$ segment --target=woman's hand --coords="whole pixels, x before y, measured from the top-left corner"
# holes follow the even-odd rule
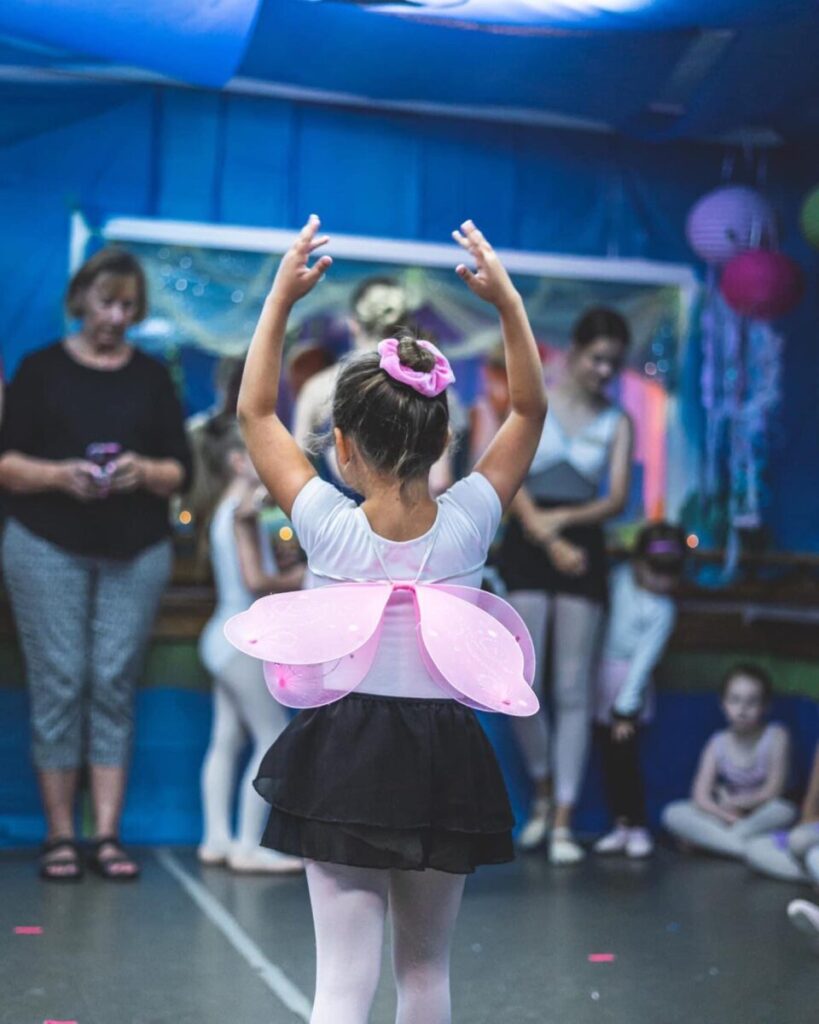
[[[587,557],[583,549],[560,537],[555,537],[549,541],[546,547],[546,552],[556,569],[565,575],[578,577],[583,575],[587,569]]]
[[[461,229],[452,232],[453,239],[473,257],[477,269],[473,271],[463,264],[456,266],[456,272],[475,295],[500,309],[517,301],[520,297],[501,261],[481,232],[470,219],[461,224]]]
[[[531,541],[541,546],[546,546],[554,539],[558,537],[568,524],[569,518],[569,512],[561,509],[535,509],[528,514],[522,524],[524,531]]]
[[[98,482],[100,469],[92,462],[80,459],[68,459],[59,464],[56,480],[57,484],[57,489],[84,503],[97,499],[103,495]]]
[[[144,461],[142,457],[133,452],[125,452],[119,456],[108,465],[108,474],[105,483],[101,488],[103,494],[108,492],[121,493],[133,491],[144,486],[146,473]]]
[[[310,267],[309,262],[311,254],[330,240],[328,235],[316,237],[320,222],[318,216],[312,214],[302,229],[294,243],[281,259],[270,293],[270,298],[289,308],[297,301],[312,290],[332,263],[332,258],[327,255],[323,256]]]
[[[612,725],[612,739],[617,743],[626,742],[632,739],[636,733],[636,727],[635,722],[629,719],[621,718],[614,721]]]

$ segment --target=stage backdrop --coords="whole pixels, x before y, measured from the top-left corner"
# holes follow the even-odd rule
[[[582,256],[611,256],[686,263],[692,258],[684,237],[685,214],[698,196],[720,182],[725,150],[716,146],[640,144],[618,136],[346,111],[265,99],[160,88],[66,83],[60,90],[35,84],[0,83],[0,223],[0,272],[3,282],[0,333],[7,375],[27,351],[52,341],[64,328],[60,298],[67,278],[71,212],[81,209],[95,228],[115,214],[276,228],[297,226],[315,209],[334,233],[445,243],[454,224],[471,215],[498,247]],[[768,155],[768,190],[781,216],[784,246],[807,270],[809,293],[794,314],[781,324],[787,340],[782,405],[776,424],[767,516],[776,544],[786,548],[819,551],[819,474],[819,432],[816,255],[800,237],[797,225],[800,201],[819,178],[817,152],[806,149],[781,149]],[[698,401],[698,369],[684,367],[681,388],[695,414]]]
[[[725,150],[709,145],[650,146],[602,132],[585,134],[475,122],[382,114],[170,88],[66,83],[60,87],[0,82],[0,279],[3,283],[0,330],[6,373],[12,373],[25,353],[53,341],[65,330],[61,300],[68,273],[72,213],[81,210],[95,229],[115,215],[295,229],[315,209],[332,232],[422,242],[444,242],[459,221],[471,215],[498,247],[596,257],[610,256],[687,263],[691,258],[682,227],[693,200],[720,181]],[[781,325],[787,339],[782,403],[772,464],[769,522],[779,546],[819,551],[819,431],[816,257],[796,228],[801,200],[819,178],[818,151],[795,147],[770,153],[767,186],[782,218],[784,247],[806,268],[810,288],[798,310]],[[137,759],[126,824],[127,837],[192,838],[198,829],[197,775],[208,728],[209,695],[180,688],[181,661],[173,657],[161,670],[154,660],[149,669],[154,688],[141,690]],[[0,678],[4,731],[0,749],[0,805],[9,810],[0,824],[0,841],[34,840],[42,834],[36,792],[27,757],[27,732],[19,662],[10,663],[6,654]],[[712,695],[707,719],[695,703],[684,713],[670,703],[660,706],[666,727],[655,734],[653,779],[662,781],[664,795],[684,793],[701,736],[717,719]],[[680,386],[696,411],[698,369],[686,363]],[[803,768],[815,734],[815,711],[801,745]],[[584,815],[583,824],[594,827],[600,821]],[[192,647],[182,660],[194,665]],[[674,742],[674,762],[664,755]]]

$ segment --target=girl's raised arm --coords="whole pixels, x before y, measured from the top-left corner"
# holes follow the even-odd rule
[[[332,262],[331,257],[324,255],[311,266],[309,262],[312,253],[329,240],[327,235],[317,236],[320,220],[312,214],[289,251],[283,256],[254,333],[244,369],[238,401],[237,413],[249,453],[262,482],[288,517],[296,496],[316,471],[277,415],[276,406],[280,380],[283,348],[288,317],[293,305],[316,285]]]
[[[461,263],[455,270],[475,294],[495,306],[499,313],[505,351],[511,410],[495,437],[475,466],[475,470],[487,478],[498,494],[504,509],[509,505],[526,477],[539,442],[547,409],[547,402],[540,359],[522,299],[497,255],[473,222],[468,220],[461,225],[461,230],[453,232],[454,239],[472,255],[476,266],[474,272]]]

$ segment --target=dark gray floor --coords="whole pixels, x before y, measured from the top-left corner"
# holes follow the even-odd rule
[[[592,860],[576,869],[552,870],[539,855],[478,873],[468,883],[453,956],[454,1022],[468,1024],[816,1024],[819,1014],[819,958],[785,920],[786,901],[806,890],[753,877],[740,866],[715,860],[687,858],[663,851],[648,864]],[[303,1018],[287,1009],[181,885],[151,853],[145,852],[143,881],[133,886],[115,886],[91,877],[76,887],[47,885],[37,880],[29,853],[6,853],[0,860],[0,1024],[41,1024],[49,1020],[96,1024],[294,1024]],[[190,851],[177,851],[176,860],[235,918],[244,934],[308,997],[312,991],[313,955],[311,923],[304,879],[236,879],[217,869],[200,870]],[[390,1024],[395,1007],[387,961],[370,1024]],[[42,936],[17,936],[12,929],[22,925],[42,925]],[[589,964],[590,953],[615,953],[614,964]]]

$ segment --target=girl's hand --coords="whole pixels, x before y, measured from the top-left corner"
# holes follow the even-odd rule
[[[312,253],[329,241],[329,235],[316,236],[320,223],[318,216],[312,214],[302,229],[293,245],[282,257],[269,296],[288,308],[312,290],[332,263],[332,258],[327,255],[321,257],[311,266],[309,260]]]
[[[587,570],[587,558],[585,553],[582,549],[560,537],[550,539],[546,548],[547,554],[557,570],[569,576],[582,576]]]
[[[461,229],[452,232],[453,239],[473,257],[477,268],[473,271],[463,264],[456,266],[456,272],[475,295],[500,309],[519,299],[519,295],[502,263],[486,239],[470,219],[461,224]]]
[[[625,719],[616,719],[612,725],[612,739],[617,743],[628,741],[634,737],[636,733],[636,727],[633,721]]]
[[[246,522],[254,520],[258,517],[267,495],[266,489],[262,485],[250,482],[242,493],[234,511],[234,517],[237,522]]]

